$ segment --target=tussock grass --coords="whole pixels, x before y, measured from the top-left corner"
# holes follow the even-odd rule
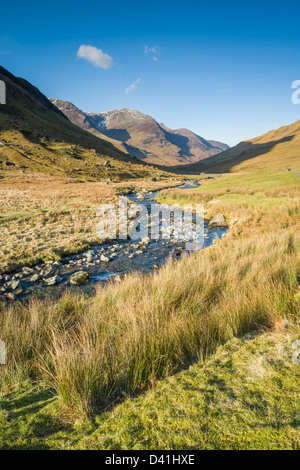
[[[129,398],[114,408],[90,420],[77,420],[73,425],[59,419],[58,399],[47,389],[30,385],[21,389],[16,389],[4,396],[0,396],[0,449],[127,449],[134,450],[175,449],[300,449],[299,428],[299,366],[291,361],[293,341],[299,339],[299,327],[284,320],[276,323],[272,331],[253,332],[240,338],[234,338],[218,348],[214,354],[204,362],[195,364],[186,370],[160,381],[157,386],[136,398]]]
[[[174,373],[214,351],[218,344],[259,327],[270,327],[283,318],[294,319],[299,311],[295,296],[299,280],[300,266],[299,260],[300,242],[298,233],[264,233],[257,241],[244,239],[236,240],[233,244],[225,238],[215,246],[183,259],[179,263],[170,262],[157,273],[147,277],[133,274],[121,284],[98,289],[96,297],[92,300],[68,294],[59,302],[31,302],[28,306],[14,305],[0,312],[0,325],[1,337],[8,346],[9,365],[1,380],[3,389],[23,382],[28,379],[46,381],[57,393],[62,409],[71,416],[89,415],[96,410],[102,409],[124,395],[141,391],[155,384],[158,379]]]

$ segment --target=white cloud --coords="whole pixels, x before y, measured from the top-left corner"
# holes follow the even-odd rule
[[[157,54],[158,52],[157,47],[153,47],[145,46],[145,51],[144,49],[145,54],[150,53]]]
[[[91,63],[96,67],[101,67],[99,68],[107,69],[111,68],[113,64],[113,60],[112,57],[105,53],[100,49],[98,49],[95,47],[88,45],[81,45],[79,48],[77,53],[77,57],[85,59]]]
[[[156,62],[157,60],[158,62],[158,58],[155,56],[154,55],[152,59],[154,59],[152,60]]]
[[[126,95],[130,94],[129,93],[134,91],[137,87],[137,86],[141,81],[141,80],[139,77],[137,80],[133,81],[131,85],[128,87],[127,87],[125,91],[126,91]]]

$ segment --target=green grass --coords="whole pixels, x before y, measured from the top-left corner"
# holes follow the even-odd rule
[[[221,346],[205,363],[194,365],[189,369],[158,383],[156,387],[135,399],[127,399],[112,410],[88,420],[79,420],[72,425],[64,423],[59,412],[58,402],[49,389],[43,389],[29,385],[21,390],[16,390],[0,398],[0,448],[5,449],[136,449],[300,449],[299,427],[300,423],[299,404],[300,366],[291,361],[293,340],[299,339],[300,331],[298,327],[279,324],[277,332],[254,333],[241,338],[235,338]]]
[[[211,190],[217,190],[225,187],[228,188],[235,188],[233,187],[242,188],[251,188],[252,191],[261,191],[276,187],[277,188],[283,187],[288,188],[298,187],[299,189],[300,182],[299,178],[292,172],[287,172],[283,171],[271,173],[269,172],[261,171],[261,172],[238,174],[225,174],[221,177],[208,182]]]
[[[297,193],[299,196],[300,188],[300,178],[291,172],[285,172],[284,171],[277,173],[262,173],[232,174],[225,174],[221,177],[217,177],[212,180],[200,180],[201,187],[184,192],[179,194],[193,195],[194,199],[198,199],[202,194],[203,196],[210,195],[211,199],[215,197],[219,197],[225,194],[239,194],[243,196],[247,195],[268,196],[270,193],[276,197],[281,193],[287,195]],[[164,200],[164,195],[167,192],[158,195],[158,200]],[[181,200],[186,203],[186,198]],[[173,191],[172,195],[176,193]]]

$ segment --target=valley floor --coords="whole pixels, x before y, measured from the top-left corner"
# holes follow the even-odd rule
[[[7,344],[9,361],[7,366],[1,367],[0,406],[0,447],[8,449],[50,448],[147,449],[299,449],[299,405],[300,365],[292,359],[294,341],[300,339],[299,317],[300,271],[300,180],[294,171],[287,172],[280,170],[269,173],[261,171],[228,175],[203,181],[200,188],[191,190],[167,189],[160,193],[159,200],[164,202],[191,203],[204,203],[207,219],[219,213],[226,215],[230,228],[229,233],[213,246],[175,263],[171,261],[157,272],[148,276],[133,273],[118,285],[110,283],[104,288],[99,288],[94,299],[68,294],[60,300],[34,301],[25,306],[17,303],[0,309],[0,337]]]

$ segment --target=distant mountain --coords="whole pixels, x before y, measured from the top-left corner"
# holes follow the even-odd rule
[[[182,157],[186,156],[194,155],[195,159],[199,161],[209,157],[209,156],[217,154],[225,150],[230,149],[228,145],[220,142],[211,140],[207,140],[187,129],[183,128],[176,130],[172,130],[167,127],[161,123],[160,126],[164,129],[167,134],[168,139],[172,143],[183,150],[181,150]]]
[[[225,151],[229,149],[230,149],[230,145],[229,147],[228,145],[218,141],[212,140],[208,140],[208,141],[211,145],[220,149],[222,150],[220,151]]]
[[[226,151],[195,164],[190,165],[185,168],[185,172],[194,174],[199,172],[218,173],[236,171],[250,171],[255,168],[270,172],[279,171],[283,169],[300,172],[300,119],[299,121],[275,130],[272,130],[258,137],[244,141]]]
[[[137,110],[127,109],[121,109],[97,113],[84,113],[80,110],[70,103],[55,99],[51,99],[52,103],[54,104],[75,124],[102,138],[106,138],[121,150],[126,150],[129,154],[149,163],[166,166],[185,165],[197,162],[222,151],[229,148],[226,144],[206,140],[190,131],[186,129],[172,130],[163,125],[156,122],[151,116],[143,114]]]
[[[111,144],[106,137],[102,139],[93,135],[89,131],[89,125],[83,114],[77,113],[76,118],[80,124],[81,129],[69,121],[66,116],[43,95],[39,90],[24,79],[16,77],[0,66],[0,80],[4,81],[7,90],[6,105],[0,105],[0,178],[9,174],[25,173],[34,172],[96,180],[106,178],[125,178],[150,176],[154,175],[154,169],[139,162]]]

